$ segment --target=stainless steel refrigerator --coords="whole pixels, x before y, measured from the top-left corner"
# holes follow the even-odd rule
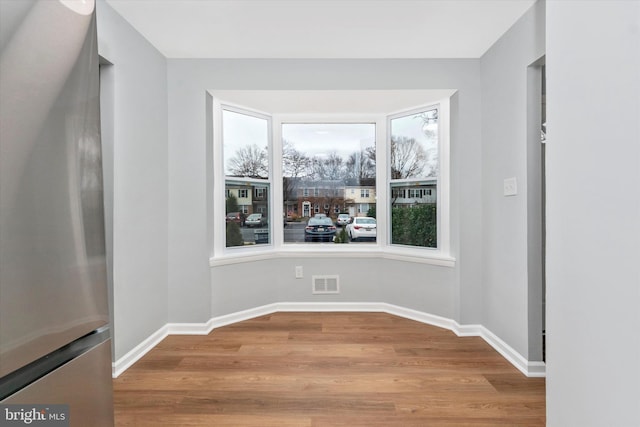
[[[106,265],[99,102],[99,64],[94,0],[0,0],[0,406],[68,404],[67,422],[72,426],[113,426],[113,404],[111,374],[111,357]]]

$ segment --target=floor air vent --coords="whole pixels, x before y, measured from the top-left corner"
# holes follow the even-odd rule
[[[312,276],[313,294],[339,294],[339,275],[324,275],[322,276]]]

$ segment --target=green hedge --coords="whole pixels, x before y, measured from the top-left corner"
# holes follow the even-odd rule
[[[369,209],[367,213],[368,218],[369,217],[376,218],[376,206],[374,205],[372,205]]]
[[[237,223],[233,222],[226,223],[226,247],[239,246],[244,246],[244,241],[241,232],[240,227]]]
[[[423,204],[412,207],[396,207],[392,208],[392,243],[405,245],[437,248],[437,204]]]

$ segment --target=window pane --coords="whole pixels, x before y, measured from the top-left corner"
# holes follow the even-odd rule
[[[376,177],[375,124],[365,123],[336,124],[320,123],[282,124],[283,148],[283,199],[286,216],[284,232],[284,243],[303,242],[332,241],[335,234],[340,232],[344,224],[336,225],[338,214],[343,213],[353,217],[370,215],[375,216]],[[327,216],[332,224],[329,228],[309,226],[309,220],[314,217]]]
[[[239,113],[223,109],[223,130],[225,175],[232,177],[242,177],[258,179],[269,179],[268,148],[269,137],[268,132],[268,123],[266,119]]]
[[[269,212],[269,183],[249,183],[241,181],[226,180],[226,191],[227,195],[225,208],[226,216],[226,247],[231,247],[270,243]]]
[[[407,183],[391,183],[391,190],[391,244],[437,248],[437,206],[436,193],[437,181],[434,179],[430,181]]]
[[[226,199],[225,203],[226,247],[234,247],[270,243],[270,230],[268,222],[270,212],[269,201],[269,126],[267,119],[224,109],[222,115],[222,125]]]
[[[390,188],[391,244],[437,248],[437,188],[439,171],[438,152],[438,109],[430,109],[421,112],[400,117],[391,120],[390,162]]]
[[[418,179],[438,176],[438,109],[433,109],[423,112],[409,115],[391,120],[391,130],[390,173],[391,179]]]

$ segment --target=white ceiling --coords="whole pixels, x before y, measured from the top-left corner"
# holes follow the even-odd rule
[[[167,58],[479,58],[534,4],[536,0],[105,0]]]

